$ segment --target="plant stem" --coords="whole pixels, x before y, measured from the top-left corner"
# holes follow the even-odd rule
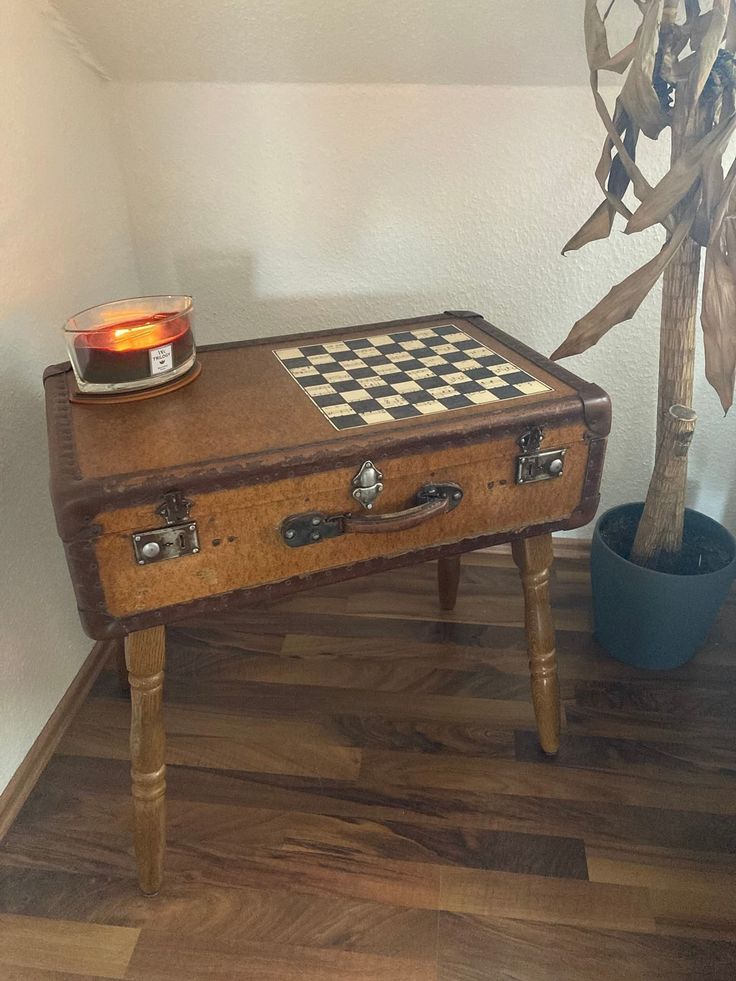
[[[680,7],[680,0],[665,0],[662,13],[662,25],[674,24],[676,20]]]
[[[691,406],[693,395],[694,367],[701,247],[688,236],[679,251],[665,270],[663,276],[660,334],[659,372],[656,448],[660,447],[670,408],[675,404]],[[675,163],[685,151],[705,133],[708,121],[707,115],[703,112],[686,133],[687,120],[681,108],[676,104],[673,111],[671,164]],[[680,221],[690,202],[689,195],[678,207],[675,214],[676,221]]]
[[[665,271],[663,277],[660,335],[659,373],[656,446],[659,453],[670,407],[677,404],[690,406],[693,399],[694,364],[701,248],[695,241],[688,237]]]
[[[690,407],[693,395],[694,365],[701,247],[689,236],[664,272],[661,313],[659,375],[655,464],[639,527],[630,558],[636,564],[665,571],[674,566],[682,545],[687,474],[687,455],[696,418]],[[712,120],[708,113],[696,108],[693,115],[688,113],[686,94],[678,92],[673,110],[671,157],[671,165],[707,131]],[[678,222],[692,202],[689,194],[676,208],[675,217]],[[684,425],[684,414],[672,416],[673,406],[693,414]]]
[[[684,515],[687,468],[687,454],[696,422],[696,414],[691,408],[675,404],[669,411],[647,496],[644,511],[640,520],[630,558],[632,562],[666,572],[673,571],[682,547],[683,519],[671,520],[675,516]]]

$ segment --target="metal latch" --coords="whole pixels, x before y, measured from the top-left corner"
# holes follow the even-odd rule
[[[180,491],[173,491],[164,495],[163,502],[155,511],[167,520],[167,526],[134,532],[132,538],[134,553],[137,564],[144,565],[198,553],[200,549],[196,522],[190,520],[189,515],[193,502],[186,499]]]
[[[138,565],[144,565],[200,552],[196,522],[186,524],[178,524],[134,533],[132,537],[135,556]]]
[[[517,457],[516,484],[520,484],[556,478],[562,475],[564,467],[565,448],[541,451],[541,445],[544,435],[542,427],[534,427],[521,436],[518,443],[523,453]]]
[[[382,479],[383,475],[370,460],[366,460],[352,480],[353,488],[352,495],[365,509],[372,509],[374,502],[383,489]]]

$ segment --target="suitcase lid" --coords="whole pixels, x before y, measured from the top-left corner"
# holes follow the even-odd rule
[[[92,531],[89,526],[99,512],[149,501],[155,505],[168,490],[180,489],[187,493],[268,481],[380,456],[472,441],[583,416],[589,431],[606,436],[610,425],[610,402],[604,393],[490,325],[479,314],[455,311],[416,319],[199,347],[202,375],[190,385],[158,397],[118,404],[75,404],[68,402],[74,379],[68,362],[45,371],[52,496],[60,534],[66,541]]]

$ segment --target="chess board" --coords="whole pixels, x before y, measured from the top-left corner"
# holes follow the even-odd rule
[[[344,430],[448,411],[505,400],[521,398],[551,390],[547,385],[451,324],[345,340],[280,349],[273,352],[293,379],[336,429]]]

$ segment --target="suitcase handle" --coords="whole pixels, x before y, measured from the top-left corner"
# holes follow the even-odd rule
[[[342,519],[344,533],[379,533],[408,530],[421,524],[436,515],[446,513],[450,508],[450,498],[437,498],[401,511],[387,514],[370,516],[347,514]]]
[[[384,533],[412,529],[435,516],[451,511],[459,505],[463,497],[462,488],[456,483],[445,482],[425,485],[417,492],[415,505],[402,511],[381,515],[366,516],[349,513],[338,515],[330,515],[320,512],[312,512],[292,516],[284,520],[281,526],[281,535],[284,543],[293,548],[316,543],[322,540],[350,533]]]

